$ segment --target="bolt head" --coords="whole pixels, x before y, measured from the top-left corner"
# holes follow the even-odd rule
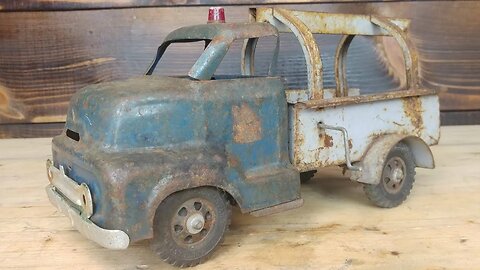
[[[198,220],[194,223],[193,227],[198,230],[202,229],[203,227],[203,222],[202,222],[199,220]]]

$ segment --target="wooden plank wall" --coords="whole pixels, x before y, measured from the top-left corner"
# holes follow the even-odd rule
[[[98,9],[89,10],[0,12],[0,137],[28,137],[51,136],[60,132],[70,97],[74,92],[89,84],[127,78],[143,74],[153,57],[156,49],[167,33],[178,27],[205,22],[208,7],[163,7],[157,8]],[[370,14],[411,19],[410,35],[418,50],[420,62],[421,81],[425,86],[439,90],[441,95],[442,122],[448,124],[480,123],[480,61],[480,2],[464,1],[428,2],[338,3],[284,6],[297,9]],[[348,75],[350,85],[361,89],[365,92],[374,92],[398,87],[403,82],[398,49],[390,39],[374,39],[361,38],[355,41],[349,55]],[[306,84],[305,63],[300,47],[291,35],[282,35],[280,66],[280,74],[286,76],[287,84],[292,87],[300,87]],[[334,86],[332,64],[334,51],[338,36],[317,37],[325,61],[325,86]],[[191,52],[174,53],[164,64],[164,70],[178,71],[192,56]],[[247,6],[232,6],[226,8],[228,22],[245,21],[247,17]],[[234,53],[225,60],[224,70],[228,72],[237,71],[239,54]],[[14,1],[2,1],[3,10],[15,10]],[[30,1],[15,1],[19,5]],[[34,11],[43,7],[32,6]],[[236,46],[233,52],[238,52],[240,47]],[[57,0],[43,3],[59,3]]]

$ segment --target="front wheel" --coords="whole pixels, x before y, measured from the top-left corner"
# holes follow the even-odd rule
[[[387,208],[395,207],[401,204],[408,196],[413,186],[415,173],[415,165],[413,157],[408,148],[405,144],[399,143],[391,149],[384,164],[381,178],[379,184],[364,184],[364,190],[370,201],[380,207]]]
[[[207,187],[202,187],[178,192],[171,195],[164,200],[157,209],[154,221],[154,238],[152,244],[152,248],[162,260],[175,266],[182,267],[188,267],[197,265],[207,259],[214,251],[223,239],[224,234],[230,224],[231,208],[225,193],[215,188]]]

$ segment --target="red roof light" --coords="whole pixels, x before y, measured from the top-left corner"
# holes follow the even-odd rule
[[[208,19],[207,23],[225,23],[225,15],[224,8],[222,7],[211,7],[209,8]]]

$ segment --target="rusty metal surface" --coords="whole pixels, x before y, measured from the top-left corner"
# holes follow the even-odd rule
[[[406,99],[402,99],[403,107],[405,114],[406,117],[409,118],[411,124],[414,128],[415,133],[419,133],[424,127],[424,123],[423,118],[418,115],[419,113],[423,112],[422,102],[419,96],[415,97],[414,97]]]
[[[292,31],[299,41],[305,57],[308,73],[307,72],[308,82],[308,90],[307,95],[309,99],[319,98],[323,98],[322,84],[323,86],[322,77],[323,67],[319,48],[312,33],[302,20],[293,15],[288,11],[284,9],[276,9],[272,10],[273,18],[281,22],[285,25]]]
[[[261,139],[262,135],[262,126],[258,114],[247,104],[243,102],[240,106],[236,106],[236,105],[232,107],[233,123],[233,141],[237,143],[249,143],[257,141]]]
[[[274,36],[278,34],[277,29],[270,24],[261,22],[259,23],[251,22],[253,23],[215,23],[196,25],[188,26],[179,28],[169,33],[163,42],[170,42],[176,40],[213,40],[217,38],[226,40],[237,39],[244,39],[267,36]]]
[[[346,58],[348,51],[348,49],[355,35],[348,34],[350,35],[344,35],[340,41],[336,51],[334,67],[335,67],[335,76],[336,88],[335,97],[341,97],[348,96],[348,91],[346,75]]]
[[[124,231],[118,230],[107,230],[96,225],[72,204],[71,201],[62,196],[52,184],[51,184],[46,187],[47,195],[51,203],[68,217],[70,218],[73,227],[79,231],[83,235],[87,238],[95,242],[101,246],[110,249],[118,250],[125,249],[129,246],[130,242],[129,236]]]
[[[342,132],[343,136],[343,147],[345,151],[345,165],[348,170],[355,171],[360,171],[363,169],[360,167],[352,165],[350,156],[350,152],[353,147],[352,141],[349,137],[348,132],[344,127],[338,126],[332,126],[323,124],[323,122],[319,122],[317,125],[320,130],[334,130]],[[329,141],[333,141],[333,138],[324,133],[325,138],[329,137]],[[332,142],[331,145],[326,144],[323,146],[327,148],[333,146]]]
[[[72,98],[64,132],[53,140],[54,167],[65,167],[65,174],[79,184],[84,183],[90,187],[94,209],[90,220],[102,228],[125,231],[132,242],[152,237],[152,224],[157,207],[168,196],[181,190],[204,186],[214,186],[227,192],[243,212],[266,214],[298,206],[301,201],[299,171],[306,171],[332,165],[344,165],[352,161],[351,170],[360,160],[365,160],[361,168],[367,171],[352,178],[366,182],[366,177],[376,176],[373,149],[380,138],[398,138],[407,140],[414,149],[417,166],[433,167],[433,160],[427,151],[429,145],[437,143],[439,138],[439,109],[438,98],[434,91],[418,89],[416,55],[406,38],[407,21],[355,15],[315,13],[259,8],[251,12],[251,19],[258,22],[239,24],[213,24],[185,27],[172,32],[158,49],[157,56],[145,76],[122,81],[93,85],[82,90]],[[407,70],[407,90],[373,95],[356,95],[357,91],[348,88],[345,77],[345,57],[353,35],[393,35],[404,51]],[[309,85],[307,90],[285,89],[281,77],[254,77],[255,47],[259,37],[277,36],[277,45],[268,74],[273,76],[278,52],[278,31],[275,26],[281,31],[292,31],[299,40],[307,61]],[[151,75],[166,49],[172,42],[205,42],[206,48],[185,77],[161,77]],[[314,33],[328,34],[335,33],[346,35],[337,51],[336,68],[337,89],[323,89],[320,51],[313,37]],[[213,76],[232,42],[237,39],[245,39],[242,66],[242,76]],[[328,125],[349,132],[349,137],[327,129]]]
[[[428,145],[438,144],[439,135],[439,111],[438,96],[434,94],[420,95],[416,94],[390,97],[386,95],[381,98],[373,99],[364,97],[357,99],[350,97],[342,103],[336,103],[331,106],[326,102],[324,106],[308,107],[300,103],[293,106],[295,116],[290,140],[295,142],[291,147],[293,164],[301,171],[307,171],[322,167],[334,165],[342,165],[346,163],[345,154],[345,144],[341,135],[336,132],[319,129],[316,125],[321,122],[327,125],[343,127],[349,131],[351,138],[349,145],[352,163],[362,160],[370,145],[380,137],[392,134],[408,135],[418,137]]]
[[[300,44],[306,59],[308,82],[308,89],[287,91],[287,100],[292,104],[309,100],[319,100],[325,98],[322,83],[322,60],[320,56],[320,50],[312,34],[341,34],[345,35],[339,43],[335,58],[335,72],[336,88],[335,97],[343,97],[348,95],[348,89],[345,71],[346,57],[350,43],[356,35],[392,36],[400,46],[404,55],[406,71],[406,84],[405,89],[410,89],[418,87],[418,80],[417,55],[406,35],[406,31],[409,24],[409,20],[382,18],[377,16],[346,14],[340,14],[304,11],[290,10],[279,8],[258,8],[250,12],[257,22],[268,22],[278,28],[278,32],[293,32]]]
[[[72,99],[65,128],[79,133],[79,142],[67,137],[65,132],[53,140],[53,151],[54,165],[66,167],[66,175],[80,183],[85,183],[90,187],[94,204],[94,212],[91,221],[105,229],[119,229],[127,232],[132,242],[153,236],[151,228],[156,208],[165,197],[176,191],[202,186],[215,186],[228,192],[244,212],[249,212],[299,198],[299,176],[288,160],[287,146],[288,142],[287,107],[282,80],[271,77],[224,79],[197,81],[186,78],[147,76],[124,81],[93,85],[77,93]],[[234,112],[238,112],[236,122],[242,125],[244,135],[238,136],[235,142]],[[260,131],[254,136],[248,134],[252,127]],[[258,117],[253,125],[250,118],[253,111]]]
[[[406,72],[406,83],[405,88],[407,89],[419,87],[418,86],[419,81],[418,76],[418,57],[416,51],[410,41],[407,37],[406,32],[397,25],[388,20],[388,19],[376,16],[371,16],[371,22],[379,26],[388,31],[391,36],[395,39],[402,50]]]
[[[173,31],[167,35],[164,42],[158,47],[156,57],[148,69],[145,75],[151,75],[167,49],[172,43],[193,42],[204,41],[206,47],[204,51],[197,60],[188,72],[188,76],[194,79],[201,80],[210,80],[214,74],[227,52],[231,44],[236,40],[256,40],[261,37],[272,36],[278,37],[278,32],[275,27],[267,23],[256,23],[216,23],[183,27]],[[277,60],[278,48],[278,41],[275,50],[277,53],[274,53],[269,69],[269,74],[273,75]],[[250,55],[254,54],[251,51]]]
[[[242,50],[241,59],[241,71],[242,75],[247,76],[251,76],[255,75],[255,69],[254,65],[255,61],[255,52],[256,48],[259,38],[251,38],[245,39]],[[276,43],[274,47],[272,59],[269,66],[268,73],[269,76],[276,76],[277,60],[278,62],[279,45],[280,43],[278,30],[275,35],[276,39]],[[251,23],[255,23],[255,9],[249,9],[249,20]]]
[[[265,8],[257,8],[256,17],[259,22],[267,21],[278,28],[279,32],[289,32],[292,30],[287,26],[281,24],[284,22],[279,22],[274,20],[278,12],[294,17],[301,21],[310,32],[321,34],[334,34],[357,35],[372,35],[379,36],[392,34],[381,26],[372,25],[370,15],[345,14],[335,13],[329,13],[310,11],[291,10],[280,8],[273,8],[267,7]],[[408,27],[410,21],[402,19],[386,19],[390,22],[395,25],[403,31]]]
[[[428,145],[437,143],[439,138],[439,123],[438,98],[435,91],[418,88],[417,58],[415,50],[407,38],[406,31],[409,23],[407,20],[384,18],[374,16],[343,14],[333,14],[317,12],[291,11],[275,8],[256,9],[256,21],[268,21],[277,27],[280,32],[297,31],[306,36],[313,34],[343,34],[335,54],[335,72],[336,88],[333,95],[322,89],[322,96],[311,95],[312,89],[287,91],[287,96],[291,109],[290,157],[294,165],[302,172],[327,166],[349,164],[348,152],[350,151],[352,161],[358,161],[362,159],[369,147],[377,138],[391,134],[400,134],[417,136]],[[403,51],[406,71],[406,82],[404,90],[387,92],[371,95],[360,95],[350,96],[345,73],[346,58],[349,46],[356,35],[389,35],[395,39]],[[352,139],[342,140],[341,136],[323,128],[328,126],[351,131]],[[304,39],[299,39],[300,44],[308,54],[307,46],[318,46],[313,39],[306,44]],[[277,19],[278,13],[287,20],[301,22],[293,25]],[[307,64],[307,71],[311,73],[318,72],[321,77],[321,69],[316,70]],[[364,119],[371,119],[368,126],[363,124]],[[346,167],[358,168],[350,165]],[[297,33],[297,37],[303,36]]]
[[[84,183],[79,184],[65,175],[65,172],[63,166],[59,166],[59,169],[53,166],[53,162],[51,160],[47,160],[46,165],[48,178],[52,187],[55,191],[59,192],[69,200],[71,201],[74,206],[80,210],[82,216],[89,218],[93,213],[93,204],[92,200],[91,193],[88,186]]]
[[[387,134],[387,135],[376,138],[370,146],[362,159],[357,165],[364,169],[360,172],[350,172],[350,178],[355,181],[370,184],[377,184],[380,182],[384,164],[390,151],[397,143],[401,142],[407,145],[414,158],[415,164],[418,167],[433,169],[435,166],[433,155],[427,144],[420,138],[413,136],[398,134]]]
[[[340,106],[344,105],[353,104],[365,103],[384,100],[397,99],[408,97],[421,96],[432,95],[436,95],[436,91],[428,89],[409,89],[411,90],[397,91],[388,91],[383,93],[377,94],[366,95],[350,96],[329,99],[325,99],[311,100],[299,103],[299,106],[303,106],[307,108],[314,109],[318,109],[322,108]]]
[[[258,217],[272,214],[277,213],[288,210],[294,209],[302,206],[304,201],[301,198],[296,200],[284,203],[270,207],[254,211],[250,213],[252,215]]]

